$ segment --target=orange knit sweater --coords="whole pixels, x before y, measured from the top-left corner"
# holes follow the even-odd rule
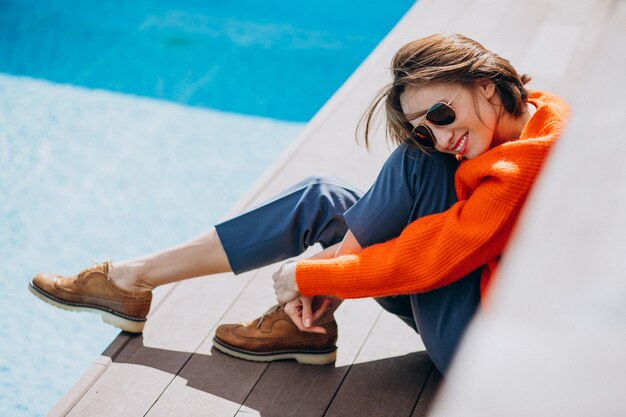
[[[483,266],[480,292],[484,295],[501,254],[510,237],[523,205],[536,178],[566,119],[568,108],[562,100],[548,93],[532,92],[529,99],[536,109],[517,140],[502,144],[473,159],[462,162],[455,175],[455,187],[459,201],[445,212],[423,217],[413,222],[395,239],[368,247],[357,254],[322,260],[298,261],[296,272],[297,285],[302,295],[334,295],[344,298],[373,297],[424,292],[445,286],[463,277],[478,267]]]

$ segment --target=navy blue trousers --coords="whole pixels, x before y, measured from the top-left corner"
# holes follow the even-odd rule
[[[341,241],[349,228],[362,247],[386,241],[399,235],[409,223],[423,216],[444,211],[456,202],[454,176],[458,163],[453,156],[436,153],[427,155],[413,148],[404,145],[397,148],[387,160],[374,184],[365,194],[337,178],[325,176],[311,177],[293,186],[264,204],[216,226],[217,231],[234,272],[239,273],[260,267],[298,255],[317,242],[326,247]],[[443,374],[447,370],[458,344],[480,301],[480,270],[476,271],[446,287],[428,292],[379,298],[375,299],[383,308],[397,316],[419,333],[433,362]]]

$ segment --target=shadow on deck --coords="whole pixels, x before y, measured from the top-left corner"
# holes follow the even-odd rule
[[[293,361],[282,361],[270,363],[259,363],[240,360],[223,354],[212,348],[210,354],[191,353],[145,347],[142,335],[123,334],[103,353],[112,359],[113,363],[146,366],[181,377],[187,387],[244,406],[242,413],[257,413],[261,416],[296,416],[307,417],[359,415],[376,416],[425,416],[442,378],[424,351],[345,366],[328,365],[324,366],[301,365]],[[216,415],[207,410],[207,415]]]

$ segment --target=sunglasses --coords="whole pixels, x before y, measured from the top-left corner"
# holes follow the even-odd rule
[[[427,126],[423,124],[424,119],[437,126],[446,126],[452,124],[456,118],[456,114],[454,110],[451,106],[452,101],[454,100],[461,90],[460,88],[459,91],[447,102],[438,102],[432,105],[426,112],[423,121],[414,128],[412,130],[415,140],[422,146],[428,148],[434,147],[435,143],[435,137],[431,129]]]

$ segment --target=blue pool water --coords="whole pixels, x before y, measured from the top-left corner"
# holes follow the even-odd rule
[[[0,0],[0,416],[41,416],[48,412],[119,332],[95,316],[59,311],[32,297],[25,288],[30,277],[39,270],[72,274],[95,260],[124,259],[180,243],[210,228],[300,132],[303,126],[411,5],[407,0],[379,7],[367,7],[358,1],[301,3],[277,1],[118,1]]]
[[[400,0],[384,3],[384,7],[375,2],[320,0],[308,2],[241,0],[233,1],[181,0],[106,0],[61,1],[57,0],[0,0],[0,50],[3,54],[0,60],[0,71],[12,74],[23,74],[60,83],[68,83],[169,100],[184,104],[295,121],[307,121],[331,95],[411,5],[412,1]]]

